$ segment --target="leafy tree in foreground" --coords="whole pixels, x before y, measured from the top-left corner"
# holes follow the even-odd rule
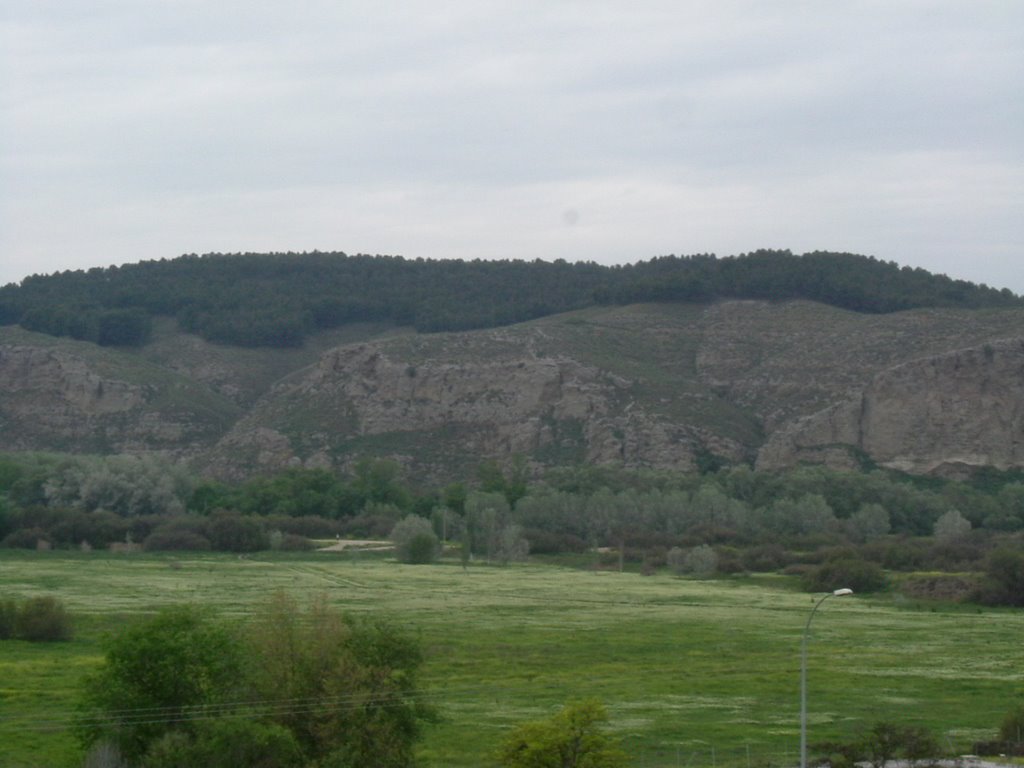
[[[402,768],[413,765],[412,748],[419,734],[419,722],[432,714],[416,698],[416,675],[423,658],[418,647],[412,640],[386,623],[358,621],[328,607],[321,597],[303,611],[287,595],[277,594],[262,608],[246,633],[251,655],[251,698],[261,702],[272,720],[292,732],[306,755],[327,768],[352,768],[372,765],[378,768]]]
[[[206,710],[223,702],[237,700],[233,693],[244,669],[240,649],[229,629],[195,607],[179,606],[163,610],[155,616],[132,626],[108,642],[104,665],[86,683],[78,726],[80,738],[87,747],[101,740],[113,742],[125,757],[135,761],[144,756],[151,745],[167,734],[178,732],[191,736],[196,721]]]
[[[550,719],[522,724],[507,736],[499,749],[498,762],[504,768],[618,768],[626,765],[626,754],[618,748],[617,741],[601,731],[601,725],[608,720],[604,706],[593,699],[568,704]]]
[[[148,752],[144,764],[146,768],[265,768],[301,768],[304,764],[302,751],[292,733],[280,725],[257,722],[243,717],[223,717],[197,722],[195,738],[180,732],[171,732],[155,742]]]
[[[260,609],[251,623],[233,628],[190,606],[170,608],[133,626],[109,642],[104,666],[87,681],[77,726],[85,747],[112,749],[131,763],[151,768],[211,768],[240,765],[282,768],[311,764],[321,768],[352,768],[372,765],[381,768],[406,768],[413,765],[412,748],[428,710],[416,700],[416,673],[421,662],[420,650],[412,640],[385,624],[354,620],[328,607],[322,598],[303,611],[292,599],[279,594]]]

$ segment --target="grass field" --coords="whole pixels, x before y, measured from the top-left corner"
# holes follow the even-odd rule
[[[324,591],[339,608],[385,614],[419,636],[428,657],[422,683],[441,714],[441,722],[428,727],[419,754],[427,766],[486,766],[502,732],[515,723],[549,714],[568,699],[593,696],[603,700],[635,766],[795,765],[798,746],[799,642],[814,597],[794,590],[782,577],[766,576],[723,581],[704,581],[533,565],[505,567],[405,566],[367,554],[231,555],[113,555],[102,553],[4,553],[0,555],[0,596],[57,595],[79,617],[77,638],[71,643],[40,645],[11,641],[0,642],[0,766],[74,766],[79,758],[68,725],[79,680],[101,660],[101,634],[163,604],[186,602],[209,604],[225,615],[242,618],[253,604],[280,588],[300,597]],[[878,720],[929,726],[953,752],[967,752],[972,740],[992,737],[1003,714],[1024,695],[1024,612],[917,605],[889,596],[830,599],[815,616],[809,654],[809,741],[850,737]]]

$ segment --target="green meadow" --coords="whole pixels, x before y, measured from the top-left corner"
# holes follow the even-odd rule
[[[419,638],[427,658],[422,677],[423,694],[435,705],[439,721],[426,727],[419,754],[425,766],[487,766],[500,736],[513,724],[548,715],[569,699],[595,696],[609,708],[610,723],[636,766],[794,765],[798,754],[800,639],[816,596],[801,593],[783,576],[761,576],[705,581],[534,564],[503,567],[450,563],[409,567],[371,554],[161,555],[6,551],[0,554],[0,596],[56,595],[77,616],[77,638],[67,643],[0,642],[0,766],[76,766],[81,758],[69,727],[81,678],[101,661],[103,634],[163,605],[184,602],[208,605],[222,615],[243,621],[253,604],[282,589],[300,598],[324,592],[338,608],[388,617]],[[881,720],[930,727],[952,753],[968,752],[973,740],[993,738],[1003,714],[1024,695],[1024,612],[914,602],[886,594],[829,599],[815,615],[809,648],[809,742],[844,739]]]

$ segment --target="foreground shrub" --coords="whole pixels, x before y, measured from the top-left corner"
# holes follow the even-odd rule
[[[526,723],[516,728],[504,739],[497,756],[499,764],[505,768],[541,768],[545,766],[555,766],[569,768],[619,768],[627,765],[627,755],[619,749],[617,741],[603,732],[601,727],[608,717],[604,708],[598,701],[591,700],[569,704],[548,720]]]
[[[145,768],[295,768],[299,766],[405,768],[413,765],[413,745],[419,734],[419,721],[429,714],[415,681],[422,657],[418,646],[406,635],[384,623],[350,618],[329,608],[323,598],[305,610],[280,593],[260,608],[252,622],[229,624],[193,606],[172,607],[136,623],[106,642],[105,663],[86,681],[76,726],[77,734],[89,753],[106,744],[132,764]]]
[[[194,736],[180,731],[165,734],[148,749],[144,762],[145,768],[237,768],[244,766],[255,768],[298,768],[304,764],[302,750],[290,731],[280,725],[255,722],[246,718],[224,717],[198,722]]]
[[[61,601],[51,596],[43,596],[29,599],[17,609],[14,627],[14,638],[36,642],[65,641],[73,637],[73,623],[70,615]]]
[[[237,686],[244,667],[238,640],[226,626],[213,620],[208,613],[186,605],[162,609],[156,616],[139,621],[107,642],[105,662],[101,668],[86,681],[81,719],[77,730],[85,747],[101,742],[110,742],[128,759],[134,761],[142,757],[153,744],[167,734],[191,729],[190,713],[199,707],[213,706],[225,701],[238,701]],[[136,711],[160,712],[162,717],[138,718]]]
[[[89,748],[84,757],[81,768],[130,768],[129,764],[125,761],[116,745],[106,741],[95,743]]]

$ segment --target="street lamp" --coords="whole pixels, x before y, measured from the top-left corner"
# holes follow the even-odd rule
[[[810,626],[815,613],[825,600],[833,596],[838,597],[853,594],[853,590],[848,588],[841,588],[825,595],[815,604],[807,620],[803,634],[801,650],[801,695],[800,732],[800,768],[807,768],[806,739],[807,713],[807,646]]]

